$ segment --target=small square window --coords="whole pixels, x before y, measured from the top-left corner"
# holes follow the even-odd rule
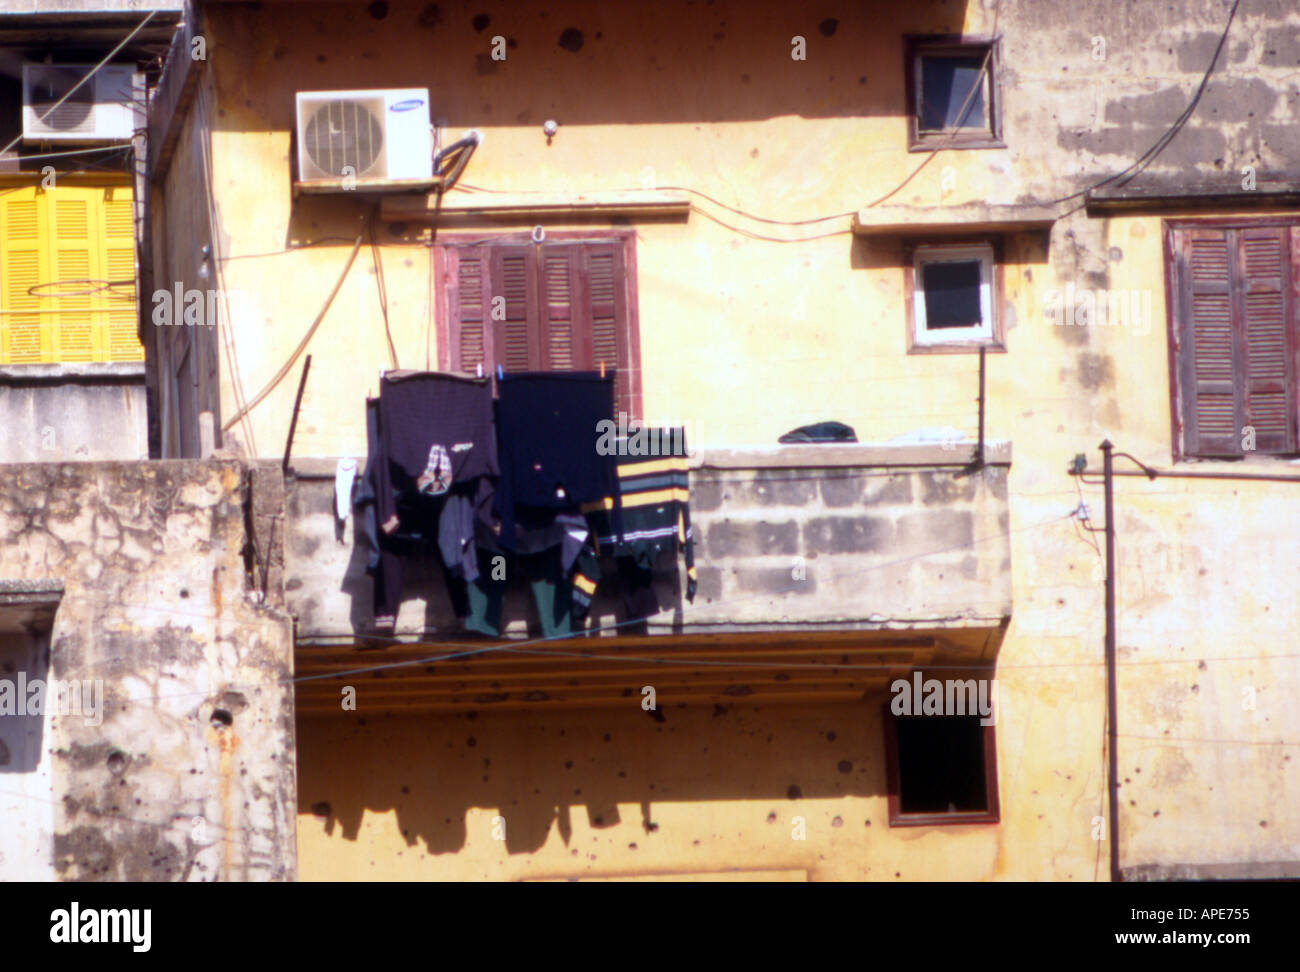
[[[925,133],[964,129],[987,130],[985,93],[987,86],[986,78],[982,75],[983,57],[957,54],[923,54],[919,55],[920,78],[918,107],[919,131]]]
[[[911,151],[930,150],[936,147],[953,148],[1005,147],[1001,140],[997,99],[996,44],[990,40],[968,40],[957,36],[907,37],[907,90]]]
[[[886,709],[889,805],[891,826],[961,823],[996,823],[999,819],[993,725],[982,725],[980,716],[893,716]]]
[[[992,244],[919,246],[913,251],[911,273],[911,318],[909,350],[948,349],[985,346],[1001,347],[996,317],[996,255]]]

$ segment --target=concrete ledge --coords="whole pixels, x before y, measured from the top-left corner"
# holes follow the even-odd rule
[[[29,580],[0,580],[0,633],[45,632],[50,630],[64,591],[63,581],[55,579]]]
[[[0,381],[10,383],[55,383],[66,381],[143,384],[146,371],[145,362],[90,362],[86,363],[14,364],[0,366]]]
[[[985,232],[1011,232],[1049,229],[1059,216],[1055,208],[1035,205],[1002,205],[971,203],[962,205],[931,207],[892,206],[861,209],[854,215],[853,232],[858,235],[914,236]]]
[[[1085,197],[1087,213],[1122,213],[1129,215],[1151,212],[1203,209],[1231,211],[1235,209],[1257,209],[1263,207],[1290,208],[1300,202],[1300,183],[1260,180],[1252,190],[1242,189],[1239,181],[1218,184],[1180,185],[1168,183],[1106,187],[1089,191]]]
[[[687,193],[671,190],[633,190],[580,193],[549,192],[545,193],[448,193],[438,206],[437,196],[395,196],[384,200],[381,205],[381,217],[388,222],[433,218],[464,218],[477,217],[495,219],[550,218],[607,216],[685,218],[689,216],[691,204]]]
[[[1122,880],[1127,882],[1229,880],[1287,880],[1300,878],[1300,861],[1269,861],[1265,862],[1239,862],[1215,864],[1156,864],[1140,865],[1121,869]]]

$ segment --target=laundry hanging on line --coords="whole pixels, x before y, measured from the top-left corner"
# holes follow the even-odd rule
[[[672,456],[626,457],[626,440],[609,450],[598,434],[613,412],[614,376],[585,372],[507,374],[497,379],[501,398],[493,404],[489,381],[431,372],[383,376],[379,398],[367,401],[368,457],[357,498],[358,528],[367,549],[367,570],[374,580],[374,614],[377,627],[394,626],[408,559],[437,552],[453,607],[468,631],[499,637],[505,584],[498,557],[514,563],[530,585],[544,637],[565,636],[586,617],[602,575],[596,553],[616,559],[619,570],[607,578],[622,588],[624,612],[629,619],[643,619],[659,610],[653,587],[654,564],[667,551],[686,553],[688,597],[693,601],[696,585],[683,430],[658,432],[664,442],[675,442]],[[625,505],[632,515],[625,525]]]

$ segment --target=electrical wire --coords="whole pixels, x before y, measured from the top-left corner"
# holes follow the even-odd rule
[[[654,186],[652,190],[683,192],[706,200],[717,207],[759,223],[786,226],[799,226],[815,224],[853,216],[857,210],[800,220],[784,220],[760,216],[739,208],[727,204],[700,190],[685,186],[665,185],[667,186]],[[459,182],[455,188],[474,193],[509,195],[548,194],[550,190],[507,190],[495,189]],[[617,192],[637,192],[646,191],[645,187],[616,189]]]
[[[1122,738],[1138,739],[1163,743],[1189,743],[1234,746],[1278,746],[1289,747],[1300,746],[1300,741],[1274,740],[1209,739],[1203,738],[1160,736],[1152,736],[1124,733],[1117,733]]]
[[[131,151],[127,145],[110,145],[35,154],[23,154],[16,160],[20,162],[35,161],[71,156],[99,153],[105,153],[118,152],[127,153]],[[33,172],[33,177],[40,174]]]
[[[240,260],[264,258],[283,255],[332,243],[339,243],[350,244],[354,242],[354,237],[327,236],[297,244],[290,245],[278,250],[257,253],[239,254],[223,257],[221,261],[227,263]],[[390,243],[385,245],[396,247],[424,247],[429,245],[420,241],[419,243]]]
[[[372,261],[375,273],[379,301],[390,358],[391,368],[396,371],[400,368],[390,326],[387,291],[383,268],[381,249],[378,243],[375,227],[375,222],[378,216],[378,205],[372,211],[368,224],[371,247]]]
[[[852,227],[807,237],[792,239],[767,236],[743,229],[732,225],[698,207],[692,206],[692,211],[721,226],[735,233],[757,241],[784,243],[801,243],[854,233]]]
[[[344,267],[320,312],[309,328],[296,349],[268,383],[234,416],[223,425],[222,432],[227,431],[267,397],[289,372],[316,332],[326,315],[353,264],[364,238],[359,234]]]

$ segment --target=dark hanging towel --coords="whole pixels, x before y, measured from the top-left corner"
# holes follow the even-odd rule
[[[374,579],[374,618],[379,628],[393,625],[401,599],[406,560],[437,549],[441,553],[449,595],[458,617],[468,612],[464,586],[477,569],[468,522],[477,504],[490,497],[492,477],[498,472],[490,385],[484,381],[437,373],[410,373],[383,377],[379,400],[367,400],[368,456],[360,500],[365,500],[359,525],[368,545],[367,569]]]
[[[659,557],[667,551],[683,551],[687,569],[687,599],[693,601],[697,587],[693,537],[689,509],[689,477],[684,429],[643,429],[616,441],[618,493],[584,505],[598,554],[616,558],[627,619],[642,619],[660,610],[652,585],[652,570]],[[622,528],[615,524],[611,514],[621,502]]]
[[[603,377],[593,371],[509,374],[499,380],[497,427],[500,476],[494,507],[501,524],[500,543],[506,549],[515,549],[517,507],[577,511],[581,504],[612,495],[617,482],[613,455],[602,455],[597,449],[603,422],[612,421],[614,405],[614,374]]]
[[[478,477],[498,475],[491,389],[487,380],[445,374],[423,373],[385,377],[381,380],[380,421],[383,448],[394,492],[407,496],[442,497],[456,484],[475,487]],[[380,529],[388,532],[396,525],[396,504],[385,502],[385,493],[380,493],[377,511]]]
[[[353,525],[367,552],[366,571],[373,579],[373,614],[376,625],[382,628],[393,627],[400,602],[405,560],[434,538],[437,523],[435,503],[424,497],[404,495],[393,486],[388,461],[383,449],[379,399],[366,399],[367,432],[367,459],[355,502],[357,515]],[[393,529],[384,532],[379,526],[380,497],[385,497],[396,523]]]

